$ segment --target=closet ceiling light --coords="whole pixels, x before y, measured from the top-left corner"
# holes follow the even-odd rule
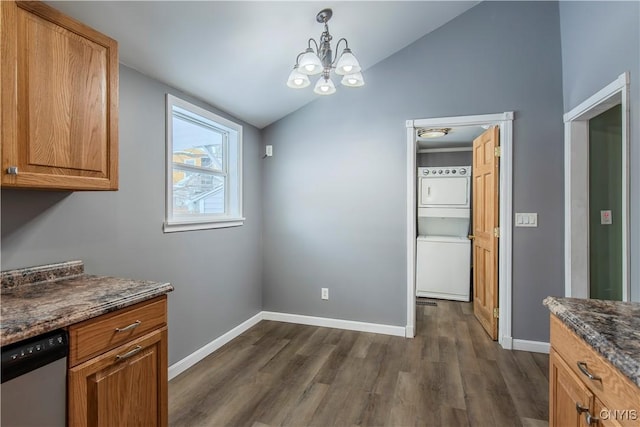
[[[339,57],[333,58],[333,51],[330,43],[333,38],[329,32],[327,23],[332,15],[332,9],[324,9],[316,15],[316,21],[324,25],[324,31],[321,35],[319,44],[314,38],[309,38],[307,49],[298,55],[292,71],[287,81],[287,85],[292,88],[303,88],[309,85],[308,76],[322,73],[314,88],[315,93],[321,95],[329,95],[335,93],[336,89],[331,77],[332,69],[337,75],[344,76],[340,82],[346,87],[360,87],[364,85],[364,81],[361,71],[361,66],[349,47],[346,38],[341,38],[336,45],[337,52],[341,42],[344,42],[344,49]]]
[[[448,134],[451,130],[451,128],[430,128],[428,129],[418,129],[417,134],[419,138],[436,138],[444,136]]]

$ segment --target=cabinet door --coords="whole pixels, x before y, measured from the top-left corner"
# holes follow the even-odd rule
[[[88,361],[69,370],[68,385],[69,411],[68,410],[69,427],[81,426],[103,427],[120,426],[166,426],[168,413],[167,398],[167,331],[164,327]]]
[[[118,65],[117,42],[70,18],[41,2],[24,2],[2,1],[2,149],[2,187],[117,190],[118,143],[117,116],[118,99]]]
[[[618,412],[610,410],[603,404],[601,400],[596,397],[595,402],[595,411],[594,416],[598,418],[598,426],[603,427],[621,427],[622,425],[618,418],[625,420],[632,421],[636,423],[639,421],[633,420],[632,413],[626,412]],[[628,425],[632,425],[630,422]]]
[[[594,404],[594,396],[589,390],[570,369],[552,347],[550,357],[550,427],[570,427],[587,426],[587,412],[593,414]]]

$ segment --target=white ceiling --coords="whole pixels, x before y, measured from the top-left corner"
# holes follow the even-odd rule
[[[349,45],[365,70],[479,3],[475,1],[331,1],[324,2],[306,1],[79,1],[47,1],[54,7],[119,41],[120,61],[126,65],[201,99],[261,129],[317,98],[309,87],[297,91],[286,86],[286,80],[298,53],[305,49],[309,38],[318,39],[323,28],[314,18],[321,9],[329,7],[334,11],[328,26],[335,41],[342,37],[348,38]],[[376,90],[369,86],[359,89],[344,88],[339,85],[337,90]]]

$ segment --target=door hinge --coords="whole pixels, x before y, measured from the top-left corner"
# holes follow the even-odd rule
[[[500,238],[500,227],[495,227],[494,230],[494,237],[499,238]]]
[[[499,308],[494,308],[493,311],[493,317],[495,318],[499,318]]]
[[[498,147],[494,147],[494,153],[495,157],[501,157],[502,149],[501,151],[501,146],[496,146]]]

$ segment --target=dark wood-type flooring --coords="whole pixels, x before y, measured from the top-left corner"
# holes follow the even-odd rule
[[[380,426],[516,426],[533,427],[546,426],[548,417],[548,355],[504,350],[487,336],[473,316],[471,303],[439,301],[437,307],[417,305],[417,335],[414,339],[268,321],[261,322],[171,381],[169,387],[169,421],[172,426]]]

